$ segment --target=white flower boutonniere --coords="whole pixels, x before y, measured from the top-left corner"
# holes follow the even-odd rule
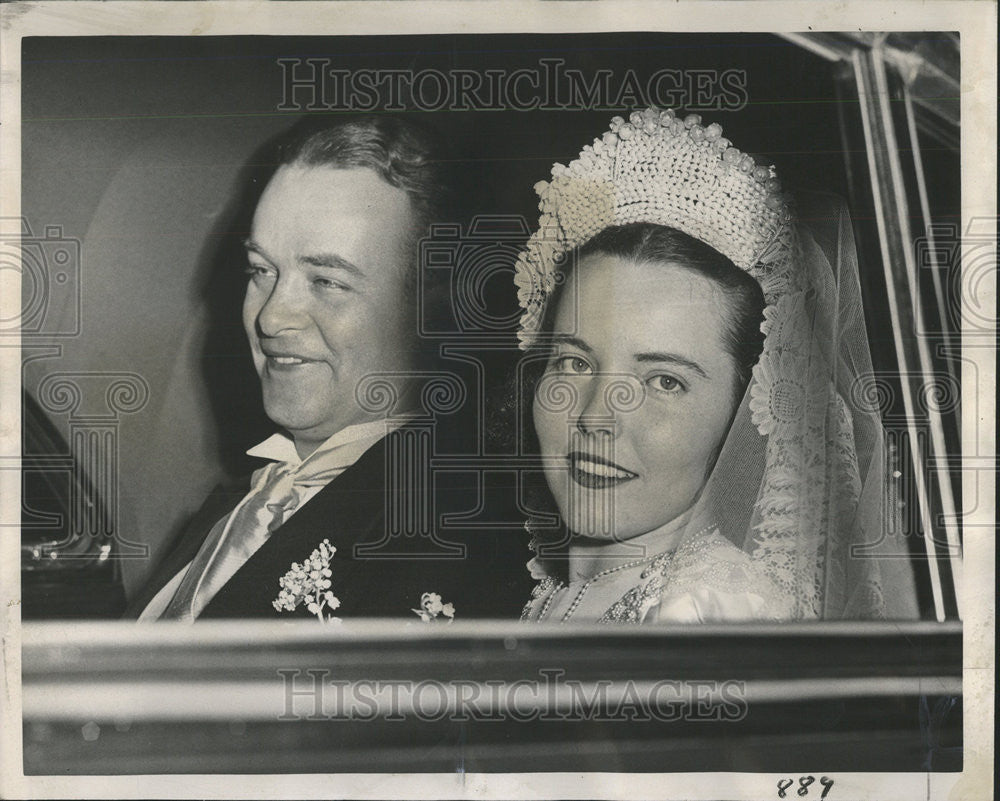
[[[340,606],[340,602],[330,589],[332,585],[330,563],[336,549],[326,538],[323,541],[302,564],[292,563],[291,568],[278,582],[281,588],[278,597],[271,603],[277,611],[294,611],[301,603],[322,622],[341,622],[339,618],[328,615],[327,610],[331,612]]]
[[[442,599],[440,595],[436,593],[423,593],[420,602],[420,609],[412,609],[412,611],[420,617],[423,622],[427,623],[431,622],[440,616],[447,618],[447,623],[453,622],[455,614],[455,609],[452,603],[442,603]]]

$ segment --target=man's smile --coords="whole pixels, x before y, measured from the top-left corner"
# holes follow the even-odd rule
[[[260,344],[260,350],[265,359],[268,368],[279,370],[311,364],[319,363],[321,360],[308,357],[296,351],[286,348],[278,348],[272,345],[266,345]]]
[[[292,356],[268,356],[267,358],[269,365],[285,366],[294,365],[301,365],[309,363],[313,363],[317,360],[306,359]]]

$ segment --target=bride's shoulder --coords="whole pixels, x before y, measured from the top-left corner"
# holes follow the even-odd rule
[[[649,622],[717,622],[788,619],[791,615],[791,601],[751,558],[748,554],[734,545],[716,530],[710,530],[693,538],[679,547],[665,576],[658,604],[650,610]]]

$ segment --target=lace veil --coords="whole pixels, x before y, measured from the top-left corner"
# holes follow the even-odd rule
[[[916,618],[917,612],[914,578],[895,508],[889,500],[885,442],[864,320],[856,251],[850,220],[844,205],[832,196],[797,197],[798,222],[790,229],[793,282],[765,311],[764,348],[714,468],[694,508],[689,530],[693,533],[709,524],[750,555],[752,562],[780,588],[788,601],[791,619]]]
[[[787,619],[917,618],[916,594],[909,551],[888,493],[886,446],[865,326],[856,250],[850,218],[842,201],[830,195],[780,196],[773,168],[762,168],[730,145],[716,124],[703,129],[694,114],[682,123],[672,112],[633,113],[630,124],[616,117],[609,132],[566,168],[555,165],[552,184],[539,183],[541,224],[520,258],[515,279],[524,311],[521,347],[532,344],[564,254],[607,225],[639,220],[676,226],[722,251],[759,281],[766,297],[763,350],[714,467],[691,512],[681,545],[712,527],[748,556],[754,568],[781,591],[780,616]],[[734,232],[720,234],[723,224]]]

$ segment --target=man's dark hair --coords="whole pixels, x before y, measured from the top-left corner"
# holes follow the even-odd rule
[[[362,115],[319,128],[311,121],[294,133],[279,149],[279,165],[326,166],[336,168],[370,168],[387,183],[406,192],[416,216],[416,237],[425,236],[432,222],[445,222],[450,209],[451,182],[447,174],[447,163],[443,158],[443,146],[436,133],[412,120],[388,115]]]

